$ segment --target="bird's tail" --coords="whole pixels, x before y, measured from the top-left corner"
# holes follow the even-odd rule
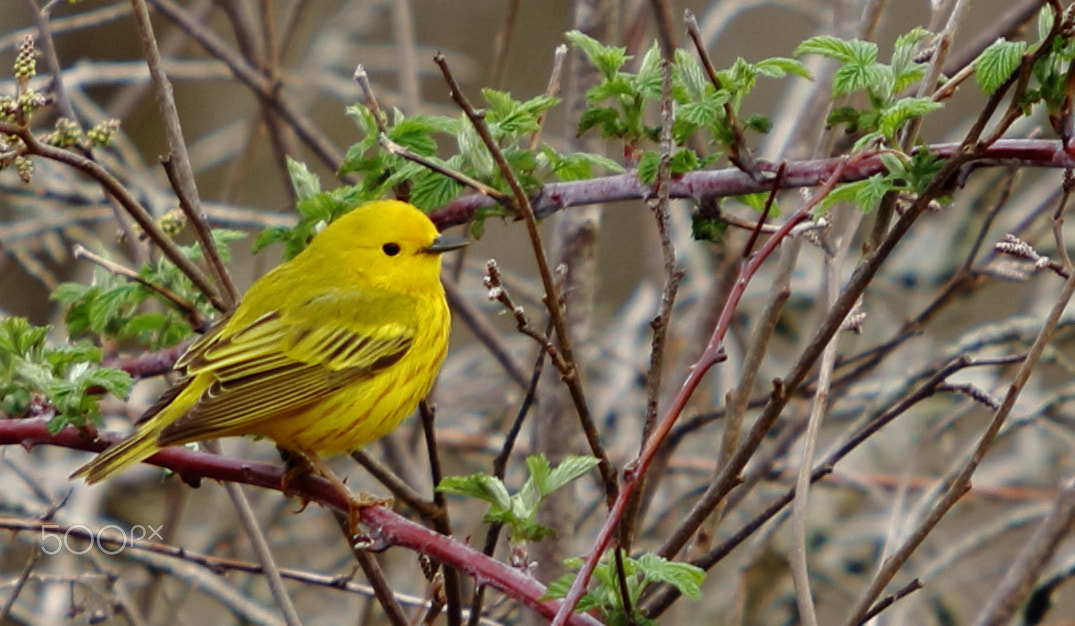
[[[144,426],[127,438],[107,449],[91,461],[78,469],[69,477],[73,479],[83,477],[90,484],[101,482],[118,474],[132,465],[145,459],[159,450],[159,446],[157,442],[158,429]]]

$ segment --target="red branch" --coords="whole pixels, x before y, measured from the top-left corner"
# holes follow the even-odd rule
[[[598,562],[607,548],[634,491],[678,417],[708,370],[724,358],[723,341],[746,287],[758,269],[796,225],[808,219],[812,208],[831,191],[849,169],[859,162],[840,157],[828,178],[809,203],[805,204],[783,224],[781,228],[768,239],[758,252],[750,255],[743,261],[736,281],[724,305],[720,317],[704,352],[692,367],[662,419],[646,441],[637,458],[628,465],[621,489],[597,538],[591,551],[572,584],[552,626],[563,626],[568,623],[575,608],[585,592]]]
[[[510,596],[550,620],[563,602],[559,600],[541,600],[547,589],[533,577],[485,555],[463,542],[437,533],[382,507],[363,507],[361,515],[362,522],[369,530],[368,536],[378,547],[397,546],[413,550],[450,565],[474,578],[476,583],[488,585]],[[226,481],[279,490],[283,473],[281,466],[195,451],[182,447],[168,447],[147,459],[147,463],[173,470],[190,482],[203,478]],[[109,434],[94,439],[73,428],[66,428],[54,435],[47,432],[45,419],[0,420],[0,445],[20,445],[29,450],[39,443],[95,452],[102,450],[120,437]],[[348,513],[348,504],[334,485],[325,479],[308,474],[295,478],[289,485],[290,495]],[[577,613],[570,622],[577,626],[598,626],[599,622],[591,616]]]
[[[650,198],[653,194],[653,186],[641,182],[633,170],[619,175],[545,185],[531,200],[536,217],[540,219],[570,207],[617,201]],[[763,174],[756,179],[736,168],[689,172],[674,179],[670,187],[670,198],[689,198],[699,202],[704,198],[724,197],[772,191],[778,164],[759,161],[756,168]],[[1065,168],[1075,167],[1075,157],[1066,153],[1060,141],[1016,139],[998,141],[982,151],[980,156],[969,161],[967,168],[996,167],[1032,167]],[[841,157],[787,163],[786,171],[777,183],[779,189],[819,186],[829,179],[839,166]],[[495,206],[495,200],[479,194],[471,194],[456,199],[430,214],[434,221],[441,229],[467,223],[479,209]],[[874,156],[862,159],[848,166],[838,182],[855,182],[886,171],[879,157]],[[929,150],[944,159],[955,155],[960,143],[929,145]]]

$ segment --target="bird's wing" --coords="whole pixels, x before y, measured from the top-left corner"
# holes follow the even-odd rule
[[[309,404],[327,396],[339,388],[371,376],[401,359],[410,348],[418,326],[412,306],[400,306],[399,301],[373,293],[331,293],[310,301],[289,312],[270,312],[231,332],[225,330],[199,341],[184,358],[187,381],[206,376],[205,390],[195,404],[182,416],[161,430],[157,441],[162,445],[191,441],[227,433],[241,433],[257,422]]]

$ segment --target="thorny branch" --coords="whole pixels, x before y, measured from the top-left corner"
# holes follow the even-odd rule
[[[583,566],[577,575],[553,624],[557,626],[563,625],[583,595],[599,559],[608,546],[613,531],[618,525],[629,498],[694,391],[709,368],[724,358],[723,343],[734,313],[746,287],[762,263],[767,259],[795,225],[807,219],[813,209],[835,186],[852,160],[843,158],[842,163],[811,199],[784,223],[780,231],[770,237],[758,252],[747,258],[742,265],[734,287],[723,307],[720,318],[703,354],[693,366],[659,424],[647,440],[643,449],[627,470],[623,486]],[[729,489],[733,479],[726,479]],[[740,452],[747,448],[745,443]],[[773,395],[780,393],[778,388]]]
[[[436,533],[379,506],[371,506],[362,509],[362,521],[369,531],[367,539],[382,547],[397,546],[417,551],[440,561],[453,564],[463,572],[514,598],[547,618],[552,618],[561,601],[543,599],[546,587],[525,574],[486,556],[462,542]],[[146,461],[151,464],[167,468],[191,480],[208,479],[279,490],[285,469],[280,466],[195,451],[180,447],[164,448]],[[39,444],[56,445],[72,449],[99,452],[117,441],[119,437],[103,435],[92,440],[71,426],[54,435],[48,433],[45,419],[26,419],[21,420],[0,420],[0,446],[19,445],[29,448]],[[311,474],[305,474],[290,481],[289,490],[292,496],[318,503],[347,514],[351,505],[332,482]],[[596,626],[597,621],[587,615],[574,615],[571,624]]]

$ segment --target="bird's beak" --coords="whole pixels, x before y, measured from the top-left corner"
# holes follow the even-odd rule
[[[424,252],[432,254],[438,254],[468,246],[470,242],[462,238],[443,235],[439,235],[429,247],[425,248]]]

